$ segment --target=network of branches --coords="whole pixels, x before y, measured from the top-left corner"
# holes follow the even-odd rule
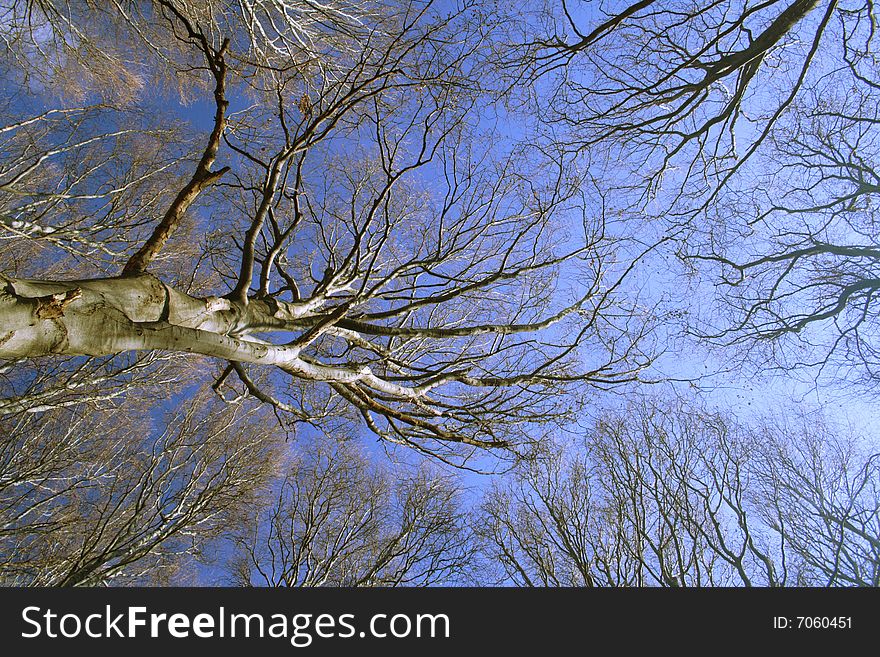
[[[458,583],[541,585],[879,585],[877,451],[836,424],[782,414],[754,419],[711,410],[710,401],[645,397],[646,385],[710,389],[699,354],[709,354],[742,378],[809,376],[816,388],[857,381],[850,394],[874,393],[880,380],[880,240],[874,212],[880,188],[880,62],[874,53],[879,15],[867,0],[640,0],[636,2],[529,1],[515,5],[474,0],[110,0],[0,0],[0,583],[35,585],[188,582],[207,564],[224,584],[283,586],[383,586]],[[484,493],[465,493],[466,470],[501,472]]]

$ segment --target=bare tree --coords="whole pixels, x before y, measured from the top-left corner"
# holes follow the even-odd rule
[[[775,124],[813,80],[811,67],[824,69],[834,50],[835,22],[859,23],[870,15],[871,5],[860,3],[844,8],[835,0],[776,0],[760,3],[741,3],[722,0],[709,3],[643,1],[588,8],[587,3],[564,0],[553,4],[538,28],[515,49],[508,66],[528,79],[546,79],[554,92],[550,100],[542,102],[544,120],[564,128],[568,144],[583,149],[599,143],[613,143],[638,166],[631,186],[644,202],[661,192],[681,203],[675,210],[679,216],[714,199],[714,193],[763,145]]]
[[[877,239],[876,196],[880,187],[877,171],[877,82],[867,63],[869,42],[858,45],[845,41],[849,81],[840,89],[826,84],[812,90],[780,124],[772,136],[772,151],[756,161],[763,173],[759,186],[738,186],[723,193],[716,215],[731,214],[732,208],[749,208],[745,216],[718,217],[717,223],[726,222],[729,233],[710,240],[695,240],[695,246],[682,252],[697,268],[716,267],[720,268],[719,296],[729,310],[725,322],[708,322],[699,329],[702,335],[718,343],[748,345],[755,342],[772,342],[777,348],[777,364],[786,367],[809,365],[834,376],[858,381],[875,390],[878,381],[877,302],[879,249]],[[734,231],[744,237],[736,246],[731,240]]]
[[[112,107],[121,127],[144,115],[132,137],[148,139],[155,151],[135,149],[140,175],[115,155],[120,137],[78,125],[75,116],[91,116],[90,104],[10,118],[10,135],[45,132],[40,147],[10,149],[13,196],[6,226],[10,253],[23,253],[37,243],[45,248],[86,249],[99,265],[54,266],[50,277],[40,259],[29,259],[2,277],[0,357],[26,361],[46,355],[112,356],[132,351],[197,353],[225,363],[214,388],[225,396],[251,395],[290,419],[315,423],[352,415],[380,437],[445,458],[467,458],[462,448],[517,448],[534,440],[533,428],[571,413],[565,392],[580,386],[606,387],[634,379],[651,361],[651,310],[618,294],[628,274],[651,245],[634,248],[607,218],[600,201],[588,191],[590,177],[568,154],[540,143],[509,141],[483,121],[494,97],[479,69],[487,43],[485,14],[466,7],[444,12],[418,0],[354,9],[344,2],[324,5],[294,0],[197,5],[159,0],[144,6],[119,3],[97,11],[95,22],[115,26],[116,50],[136,49],[148,58],[139,73],[160,82],[170,76],[212,90],[214,110],[209,133],[190,156],[170,142],[162,122],[177,123],[174,112]],[[156,200],[99,221],[80,207],[76,221],[59,220],[39,189],[58,150],[61,157],[124,170],[135,186],[99,184],[100,172],[64,186],[64,195],[79,197],[98,187],[97,202],[128,208],[127,194],[143,200],[142,188],[158,185]],[[101,45],[100,37],[81,26],[93,16],[88,10],[60,13],[49,1],[26,7],[54,34],[76,34],[83,48]],[[11,54],[40,39],[23,27],[24,36],[6,43]],[[177,172],[179,183],[170,187],[160,162]],[[144,222],[158,202],[165,208],[160,218]],[[153,37],[174,46],[158,52]]]
[[[78,413],[84,407],[8,415],[3,420],[0,459],[0,581],[6,585],[66,586],[169,581],[184,557],[197,558],[203,545],[213,536],[228,531],[228,524],[264,483],[271,470],[273,442],[265,429],[259,429],[252,414],[237,406],[218,407],[217,401],[204,393],[180,413],[168,413],[157,429],[136,414],[134,401],[125,411],[109,409]]]
[[[864,444],[846,437],[832,435],[826,427],[810,422],[810,418],[796,418],[794,422],[778,418],[768,426],[770,432],[797,437],[791,441],[773,440],[755,445],[761,452],[761,469],[753,477],[762,505],[759,511],[768,525],[782,540],[780,562],[792,584],[812,586],[880,586],[880,455],[874,450],[866,450]]]
[[[748,429],[719,416],[688,405],[652,402],[603,419],[592,430],[581,452],[553,452],[544,461],[520,473],[514,481],[495,487],[486,498],[477,527],[490,560],[498,560],[501,580],[529,586],[699,586],[876,585],[880,562],[876,541],[878,534],[877,455],[859,454],[852,443],[815,424],[815,418]]]
[[[462,582],[471,569],[475,548],[456,481],[424,468],[411,474],[391,473],[388,468],[371,462],[364,451],[349,442],[319,442],[299,451],[281,479],[273,487],[250,521],[251,531],[238,536],[230,573],[237,585],[288,586],[420,586]]]
[[[876,234],[874,219],[877,106],[876,13],[873,3],[806,0],[760,2],[640,2],[596,4],[563,0],[539,15],[506,59],[508,74],[525,86],[538,82],[526,100],[565,147],[583,153],[611,193],[619,211],[642,215],[674,236],[688,273],[715,283],[720,303],[703,314],[686,309],[688,331],[715,344],[738,344],[754,352],[761,367],[803,367],[876,386]],[[550,98],[536,89],[550,89]]]

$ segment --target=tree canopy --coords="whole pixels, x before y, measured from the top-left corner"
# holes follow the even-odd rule
[[[869,396],[877,390],[880,239],[875,222],[880,86],[875,6],[863,0],[544,2],[284,0],[117,0],[101,3],[54,0],[0,0],[0,450],[0,580],[13,584],[90,584],[179,578],[185,560],[224,562],[229,582],[275,585],[388,585],[475,581],[468,563],[489,560],[481,572],[496,581],[550,585],[877,584],[876,449],[857,450],[840,423],[749,415],[721,392],[695,401],[685,387],[710,391],[719,381],[812,378],[814,389]],[[485,495],[464,493],[459,470],[501,470]],[[391,474],[379,451],[407,461]]]

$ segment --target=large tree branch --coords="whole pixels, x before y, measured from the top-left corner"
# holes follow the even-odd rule
[[[187,19],[170,4],[163,1],[162,5],[170,9],[186,26],[191,38],[197,40],[203,52],[215,80],[214,96],[216,109],[214,119],[214,125],[207,144],[191,178],[176,196],[160,222],[151,235],[136,253],[131,257],[123,268],[122,275],[129,276],[143,273],[159,253],[175,230],[180,224],[185,212],[201,192],[221,178],[229,169],[228,165],[216,171],[211,170],[216,158],[222,136],[226,126],[226,113],[229,103],[226,97],[226,82],[227,68],[224,56],[229,44],[229,38],[225,39],[218,50],[213,49],[202,34],[193,30]]]

